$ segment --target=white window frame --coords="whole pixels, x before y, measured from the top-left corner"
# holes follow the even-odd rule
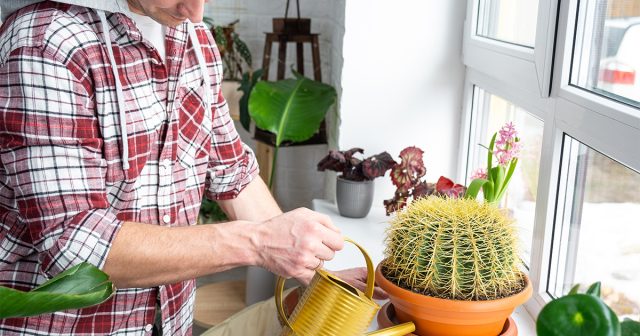
[[[548,97],[550,92],[553,49],[555,31],[557,0],[539,0],[535,44],[533,48],[493,39],[477,35],[478,16],[481,0],[470,0],[468,3],[463,42],[463,60],[465,65],[493,76],[503,81],[512,82],[529,92],[536,93],[541,97]]]
[[[470,171],[470,140],[475,138],[477,131],[473,113],[474,86],[505,99],[535,115],[544,122],[544,131],[537,193],[535,222],[530,269],[530,278],[534,287],[534,295],[525,307],[533,317],[537,315],[544,305],[552,299],[547,289],[550,276],[551,256],[559,253],[558,244],[553,244],[552,239],[561,235],[563,228],[561,224],[562,216],[566,203],[559,199],[572,192],[560,182],[563,150],[563,138],[567,135],[640,173],[640,152],[637,148],[640,141],[640,109],[596,94],[570,84],[570,73],[579,0],[540,0],[535,47],[531,49],[477,36],[476,29],[479,0],[468,0],[468,9],[464,37],[464,62],[467,67],[465,85],[458,180],[465,181]]]

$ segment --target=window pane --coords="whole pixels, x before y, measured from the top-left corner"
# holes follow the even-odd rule
[[[513,122],[516,127],[522,146],[520,151],[518,165],[511,180],[502,205],[512,211],[519,230],[525,263],[529,264],[534,223],[537,186],[544,123],[525,110],[498,96],[489,93],[477,87],[474,90],[474,97],[473,118],[476,119],[474,127],[476,131],[474,136],[470,143],[470,164],[467,168],[467,183],[470,182],[470,177],[477,168],[486,168],[486,158],[487,152],[484,146],[488,146],[491,136],[507,122]]]
[[[640,174],[573,139],[565,135],[561,181],[565,181],[559,207],[557,223],[561,224],[561,233],[554,236],[561,237],[553,243],[560,246],[554,257],[557,275],[550,289],[550,293],[556,297],[565,294],[574,283],[586,286],[597,281],[602,281],[603,298],[618,315],[640,318],[640,221]]]
[[[477,34],[482,36],[515,44],[531,47],[535,46],[536,29],[538,5],[538,0],[480,0],[479,5]]]
[[[637,106],[640,102],[640,49],[640,2],[636,0],[582,0],[580,4],[572,67],[571,83],[586,89],[608,97]]]

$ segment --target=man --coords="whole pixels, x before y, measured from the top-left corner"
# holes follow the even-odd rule
[[[202,24],[204,0],[153,0],[61,1],[1,0],[3,24],[0,28],[0,284],[27,291],[77,263],[88,261],[108,273],[119,291],[106,303],[90,308],[29,318],[0,320],[0,333],[57,334],[149,334],[160,331],[167,335],[191,334],[194,278],[244,265],[258,265],[278,274],[308,283],[316,269],[343,247],[343,238],[328,217],[303,208],[282,214],[258,174],[254,154],[241,142],[233,126],[220,87],[222,73],[220,57],[210,34]],[[233,221],[217,225],[194,226],[203,195],[217,201]],[[359,270],[338,274],[362,288],[363,271]],[[142,19],[147,16],[164,25],[159,27]],[[162,34],[148,34],[154,29]]]

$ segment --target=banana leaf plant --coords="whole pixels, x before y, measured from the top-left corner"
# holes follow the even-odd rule
[[[28,317],[70,309],[79,309],[99,304],[110,298],[114,291],[114,287],[108,276],[96,267],[87,263],[82,263],[65,271],[38,287],[28,292],[22,291],[0,286],[0,319],[15,317]]]
[[[553,300],[543,308],[538,317],[536,327],[538,336],[580,336],[584,335],[595,336],[640,336],[640,323],[629,319],[620,323],[618,318],[611,308],[600,298],[601,286],[599,282],[590,286],[584,294],[578,293],[579,285],[574,286],[566,296]]]
[[[332,86],[312,80],[294,72],[295,78],[273,82],[265,81],[258,82],[253,89],[249,98],[249,111],[258,128],[274,133],[276,137],[271,175],[268,183],[270,188],[272,187],[278,152],[279,147],[286,141],[295,142],[302,142],[309,139],[318,131],[322,121],[329,109],[335,102],[337,98],[336,90]]]

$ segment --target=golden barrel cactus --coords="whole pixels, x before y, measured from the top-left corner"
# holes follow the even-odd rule
[[[487,203],[480,203],[475,200],[463,198],[457,199],[432,196],[413,201],[405,210],[398,213],[387,232],[385,256],[382,266],[384,277],[404,288],[422,294],[445,299],[460,300],[490,300],[502,298],[517,293],[523,289],[526,281],[521,269],[522,263],[518,251],[518,240],[514,223],[505,211]]]

